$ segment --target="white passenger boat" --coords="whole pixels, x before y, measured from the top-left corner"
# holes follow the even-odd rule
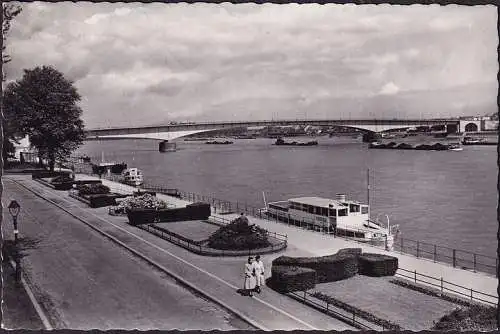
[[[292,198],[287,201],[272,202],[267,204],[264,212],[270,217],[286,223],[295,225],[322,232],[350,238],[359,241],[379,245],[384,245],[388,249],[393,249],[394,237],[392,230],[397,229],[397,225],[390,227],[388,215],[387,217],[387,227],[378,222],[378,216],[375,222],[369,219],[369,205],[352,200],[348,200],[344,194],[338,194],[335,200],[317,197],[308,197]]]
[[[142,185],[144,181],[142,171],[141,171],[137,168],[128,168],[122,172],[122,178],[121,182],[125,184],[133,186],[137,186]]]

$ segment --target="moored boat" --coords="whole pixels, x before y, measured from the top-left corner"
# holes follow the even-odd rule
[[[388,249],[393,249],[394,238],[393,229],[397,229],[398,225],[390,226],[388,216],[387,217],[387,226],[383,226],[378,220],[374,221],[369,219],[369,205],[353,200],[348,200],[344,194],[338,194],[335,200],[318,197],[306,197],[292,198],[285,201],[272,202],[267,204],[263,210],[265,214],[272,218],[280,221],[318,231],[325,233],[348,237],[361,242],[365,242],[378,245],[384,245]]]
[[[448,150],[455,151],[463,151],[463,147],[459,144],[461,143],[450,143],[452,144],[448,144]]]
[[[143,184],[144,183],[142,171],[141,171],[137,168],[128,168],[122,172],[122,178],[120,181],[125,184],[133,186],[138,186]]]

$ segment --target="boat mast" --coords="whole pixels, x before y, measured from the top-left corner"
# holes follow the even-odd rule
[[[267,204],[264,190],[262,193],[265,206],[266,210],[267,208]]]
[[[370,219],[370,185],[370,171],[368,167],[367,172],[367,195],[368,213],[368,222]]]

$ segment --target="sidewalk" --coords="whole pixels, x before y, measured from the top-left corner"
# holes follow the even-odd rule
[[[7,259],[4,259],[2,266],[2,291],[3,295],[2,306],[2,329],[6,329],[13,330],[17,329],[30,330],[40,330],[45,329],[43,324],[34,307],[27,293],[21,284],[16,284],[15,279],[15,270]]]
[[[165,270],[174,276],[178,277],[191,286],[197,288],[227,308],[232,310],[258,327],[267,330],[309,330],[313,329],[330,330],[356,330],[353,327],[278,293],[265,288],[262,293],[252,298],[239,295],[236,291],[243,286],[243,268],[247,257],[231,258],[215,258],[200,256],[178,247],[147,232],[129,225],[126,217],[116,217],[108,215],[108,208],[93,209],[89,208],[82,203],[68,196],[67,192],[53,190],[25,177],[15,177],[16,181],[26,187],[26,192],[32,191],[51,201],[72,215],[82,220],[82,226],[88,225],[101,231],[130,249],[138,255],[147,259],[152,264]],[[291,255],[296,254],[293,247],[287,253]],[[269,269],[271,258],[266,258],[266,264]],[[107,185],[109,181],[102,182]]]

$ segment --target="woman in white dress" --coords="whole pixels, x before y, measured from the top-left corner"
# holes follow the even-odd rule
[[[256,279],[255,275],[256,275],[252,257],[248,257],[248,261],[245,265],[245,276],[244,287],[245,291],[247,291],[250,297],[253,297],[253,291],[255,288],[256,283]]]

